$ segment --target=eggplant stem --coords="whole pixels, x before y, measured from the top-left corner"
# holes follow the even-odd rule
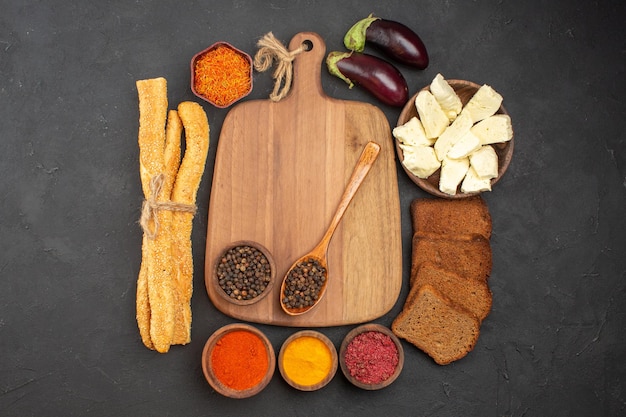
[[[326,62],[329,73],[341,79],[346,82],[349,86],[349,88],[353,88],[354,84],[351,80],[344,75],[338,68],[337,63],[343,59],[350,57],[352,54],[352,52],[344,52],[334,51],[329,53],[326,59]]]
[[[344,36],[344,44],[346,48],[352,51],[361,52],[364,50],[366,41],[366,33],[368,28],[372,22],[381,19],[370,14],[367,18],[362,19],[353,25]]]

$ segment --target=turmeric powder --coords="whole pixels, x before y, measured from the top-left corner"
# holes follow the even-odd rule
[[[307,387],[317,384],[323,381],[330,372],[333,364],[330,350],[323,341],[311,336],[303,336],[295,339],[286,346],[283,355],[282,362],[283,370],[287,377],[296,384]]]

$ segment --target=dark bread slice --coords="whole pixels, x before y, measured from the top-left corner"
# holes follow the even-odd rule
[[[482,196],[478,195],[462,199],[451,200],[432,198],[419,198],[412,201],[410,208],[413,229],[414,233],[434,233],[446,235],[451,234],[459,235],[466,234],[480,234],[489,240],[492,232],[492,221],[487,204]]]
[[[412,256],[411,283],[419,268],[427,261],[437,266],[455,273],[465,278],[477,280],[486,282],[492,270],[492,253],[490,242],[483,236],[478,234],[464,235],[445,235],[417,233],[413,235],[412,246]]]
[[[482,281],[467,279],[453,272],[438,267],[428,262],[422,265],[412,279],[411,285],[418,287],[428,284],[445,296],[453,303],[469,311],[481,321],[485,319],[491,310],[492,304],[492,294],[486,282]]]
[[[410,295],[403,309],[393,322],[391,327],[393,332],[399,337],[411,343],[426,353],[438,364],[445,365],[464,357],[474,348],[480,332],[480,324],[478,319],[469,312],[455,305],[429,284],[418,287],[413,287],[411,292],[417,291]]]

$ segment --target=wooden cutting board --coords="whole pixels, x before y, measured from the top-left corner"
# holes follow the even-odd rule
[[[401,220],[394,147],[388,122],[381,110],[371,104],[333,99],[323,93],[320,76],[325,57],[325,43],[316,33],[299,33],[290,41],[290,51],[307,42],[309,50],[298,55],[294,62],[293,83],[289,95],[281,101],[257,100],[243,102],[232,108],[225,118],[218,143],[208,215],[205,280],[208,295],[216,307],[225,314],[244,321],[287,326],[310,327],[333,326],[366,322],[382,316],[392,308],[398,297],[402,283]],[[329,249],[328,288],[319,305],[301,316],[290,316],[283,312],[278,301],[281,279],[296,258],[312,249],[322,237],[332,217],[359,155],[368,141],[374,141],[381,145],[379,157],[346,212],[331,242]],[[275,282],[269,294],[254,304],[243,306],[234,305],[220,296],[214,274],[215,264],[227,245],[242,240],[258,242],[271,252],[276,266]]]

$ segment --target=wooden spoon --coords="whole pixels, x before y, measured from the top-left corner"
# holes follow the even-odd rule
[[[365,147],[359,158],[329,226],[321,241],[308,253],[296,260],[286,273],[280,289],[280,303],[283,310],[288,314],[293,316],[302,314],[308,311],[318,304],[326,290],[328,279],[328,270],[327,254],[330,241],[346,210],[379,154],[381,145],[370,141]],[[307,272],[313,272],[316,281],[314,285],[307,286],[311,293],[312,303],[305,306],[288,306],[288,300],[294,294],[286,294],[292,272],[297,273],[300,264],[305,261],[312,263],[313,267],[307,266]]]

